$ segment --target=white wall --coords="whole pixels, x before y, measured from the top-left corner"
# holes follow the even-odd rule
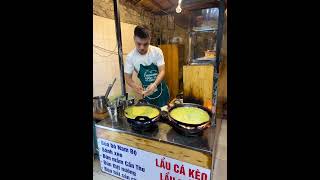
[[[112,82],[113,78],[118,78],[109,96],[116,96],[121,94],[120,74],[119,70],[118,55],[116,54],[110,54],[93,47],[93,89],[94,93],[93,96],[104,95],[106,91],[108,84]],[[106,49],[112,51],[118,52],[117,45],[115,29],[114,20],[105,18],[98,16],[93,15],[93,44]],[[135,26],[134,24],[121,23],[122,38],[122,42],[124,57],[124,62],[126,59],[126,54],[130,52],[134,48],[133,33]],[[132,95],[135,95],[132,90],[132,89],[127,86],[127,92]],[[135,81],[140,81],[136,78],[136,74],[134,74]]]

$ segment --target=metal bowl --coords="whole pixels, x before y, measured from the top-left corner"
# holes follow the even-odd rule
[[[105,96],[96,96],[94,97],[93,98],[93,111],[96,113],[102,114],[107,112],[107,98],[106,100]]]

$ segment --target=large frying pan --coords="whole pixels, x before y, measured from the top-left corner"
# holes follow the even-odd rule
[[[177,104],[168,110],[168,118],[170,122],[170,123],[176,131],[184,135],[190,136],[197,135],[201,135],[204,129],[205,129],[210,126],[212,112],[206,108],[200,105],[191,103],[184,103],[180,104]],[[178,120],[173,118],[171,115],[172,110],[173,110],[181,107],[193,107],[201,109],[208,113],[209,117],[210,117],[208,121],[198,124],[189,124]]]
[[[148,104],[140,102],[141,103],[139,103],[135,105],[129,106],[128,108],[136,106],[147,106],[153,108],[154,108],[159,111],[158,115],[152,118],[150,118],[147,116],[141,115],[134,118],[130,117],[127,113],[126,110],[124,114],[127,120],[127,121],[131,127],[135,130],[142,131],[146,131],[151,129],[156,126],[156,122],[160,120],[160,116],[161,112],[160,108],[154,105],[150,104]]]

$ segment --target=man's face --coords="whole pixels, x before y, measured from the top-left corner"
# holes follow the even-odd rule
[[[142,39],[136,36],[135,35],[134,39],[136,47],[139,53],[143,55],[147,53],[149,44],[150,44],[150,38],[146,38]]]

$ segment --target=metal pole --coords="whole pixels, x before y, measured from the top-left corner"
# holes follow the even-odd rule
[[[115,25],[117,41],[118,49],[119,64],[120,70],[120,79],[122,95],[125,96],[126,94],[126,89],[124,75],[123,55],[122,46],[121,30],[120,21],[120,15],[118,5],[118,0],[113,0],[114,6],[114,11]]]
[[[223,31],[224,13],[224,0],[220,0],[219,3],[219,7],[218,28],[217,34],[216,53],[216,58],[215,69],[213,75],[214,84],[213,82],[212,102],[213,101],[212,103],[215,110],[212,116],[212,120],[211,124],[212,126],[216,126],[216,112],[217,96],[218,92],[215,92],[219,89],[214,87],[217,87],[219,71],[220,58],[220,54],[222,43]],[[216,99],[215,97],[216,94]]]
[[[217,73],[214,73],[213,78],[215,81],[215,76],[218,75],[219,71],[220,59],[220,54],[222,43],[223,32],[224,12],[224,0],[219,0],[219,8],[218,27],[217,37],[216,56],[216,62],[215,69]],[[217,127],[215,132],[214,139],[215,137],[212,149],[212,154],[211,171],[211,175],[210,173],[211,180],[213,179],[214,164],[215,164],[216,153],[218,138],[217,140],[219,133],[220,129],[221,128],[216,126],[216,112],[216,108],[218,92],[218,88],[215,88],[216,85],[217,87],[218,79],[219,78],[218,76],[215,82],[214,80],[213,87],[213,102],[215,110],[213,115],[211,125]],[[215,92],[216,93],[216,97],[214,100]],[[217,94],[216,92],[217,90]]]

